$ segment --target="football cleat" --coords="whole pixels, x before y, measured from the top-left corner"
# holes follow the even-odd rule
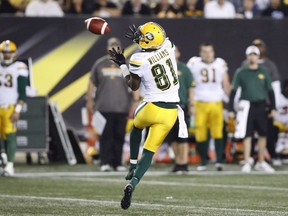
[[[111,166],[108,164],[104,164],[106,165],[101,165],[100,170],[102,172],[107,172],[111,171]]]
[[[219,171],[223,171],[223,165],[220,163],[216,163],[215,166],[216,170]]]
[[[241,172],[246,173],[250,173],[251,171],[251,164],[249,163],[245,163],[241,170]]]
[[[8,162],[4,169],[4,176],[13,176],[14,174],[14,170],[13,163],[9,162]]]
[[[127,184],[124,189],[124,193],[123,197],[121,201],[121,208],[125,210],[129,208],[131,204],[131,200],[133,191],[133,186],[131,184]]]
[[[207,169],[206,165],[201,165],[197,167],[196,170],[199,171],[205,171]]]

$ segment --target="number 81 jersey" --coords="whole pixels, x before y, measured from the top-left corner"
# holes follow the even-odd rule
[[[223,100],[224,91],[222,86],[224,74],[228,71],[227,63],[221,58],[216,58],[213,62],[209,64],[202,61],[201,57],[192,57],[187,64],[188,68],[191,70],[194,80],[194,97],[196,101],[209,102],[214,102]]]
[[[8,66],[2,66],[0,63],[0,105],[9,104],[16,104],[19,96],[18,93],[18,77],[21,76],[28,77],[28,69],[26,64],[22,62],[18,61],[15,62]]]
[[[177,64],[175,56],[175,47],[167,37],[161,48],[157,50],[150,51],[144,50],[138,53],[133,54],[130,59],[129,66],[129,70],[130,72],[139,76],[144,87],[144,101],[149,102],[179,102],[179,96],[178,94],[179,84],[177,72]]]

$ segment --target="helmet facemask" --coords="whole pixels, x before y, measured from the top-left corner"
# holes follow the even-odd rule
[[[159,49],[162,45],[166,37],[166,34],[163,28],[159,25],[156,23],[150,22],[138,27],[137,32],[134,33],[138,35],[136,35],[135,42],[139,44],[141,48],[146,49]]]
[[[13,63],[16,59],[16,53],[17,49],[15,43],[11,42],[13,41],[5,40],[7,41],[3,41],[0,45],[0,60],[1,64],[5,65],[9,65]]]

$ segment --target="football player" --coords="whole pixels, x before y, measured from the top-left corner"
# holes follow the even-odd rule
[[[124,187],[124,195],[121,201],[121,207],[125,209],[129,208],[133,191],[151,164],[152,158],[154,154],[162,143],[176,121],[178,114],[179,122],[179,136],[184,138],[188,137],[187,127],[184,118],[184,113],[178,104],[179,100],[178,92],[179,84],[177,73],[177,64],[175,56],[175,46],[166,36],[164,29],[158,24],[153,22],[149,22],[137,27],[130,27],[131,33],[127,33],[125,36],[131,39],[141,47],[141,52],[133,54],[130,59],[129,69],[125,63],[125,58],[123,54],[123,50],[117,49],[113,49],[109,51],[112,60],[118,64],[122,71],[128,85],[133,91],[137,90],[142,82],[145,89],[143,102],[138,107],[135,112],[132,131],[130,137],[130,164],[129,171],[125,178],[131,181]],[[142,131],[146,127],[150,127],[139,164],[138,161],[138,156],[141,139]]]
[[[217,160],[216,167],[218,171],[222,170],[223,142],[223,103],[224,93],[229,96],[230,90],[230,83],[228,73],[228,68],[226,62],[221,58],[215,58],[214,46],[210,43],[204,43],[200,45],[200,57],[193,57],[188,61],[187,65],[190,69],[194,78],[194,102],[189,105],[194,106],[195,112],[195,131],[196,145],[201,158],[201,165],[197,167],[198,171],[206,170],[208,146],[209,141],[208,134],[208,130],[209,130],[211,138],[214,138]]]
[[[19,119],[21,110],[25,100],[26,96],[25,90],[27,85],[28,79],[28,68],[26,64],[22,62],[16,60],[16,54],[17,48],[14,42],[8,40],[4,40],[0,45],[0,112],[0,135],[1,141],[4,141],[5,152],[6,152],[8,161],[4,169],[4,175],[12,176],[14,173],[14,165],[13,165],[16,149],[16,121]]]

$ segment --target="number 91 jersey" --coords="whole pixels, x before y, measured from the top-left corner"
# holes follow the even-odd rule
[[[129,71],[134,74],[138,75],[141,79],[142,84],[145,88],[144,93],[144,101],[149,102],[179,102],[179,96],[178,94],[179,84],[177,72],[177,64],[175,56],[175,47],[170,40],[166,38],[161,48],[157,50],[149,51],[141,51],[140,53],[136,53],[131,56],[129,64]]]
[[[201,57],[192,57],[187,64],[188,68],[191,70],[194,80],[194,97],[196,101],[209,102],[214,102],[223,100],[224,91],[222,86],[224,74],[228,71],[227,63],[221,58],[216,58],[212,63],[208,64],[202,61]]]
[[[8,66],[2,66],[0,63],[0,105],[7,104],[16,104],[19,96],[18,93],[18,77],[21,76],[27,77],[28,75],[28,69],[26,64],[22,62],[18,61],[17,61],[12,64]]]

